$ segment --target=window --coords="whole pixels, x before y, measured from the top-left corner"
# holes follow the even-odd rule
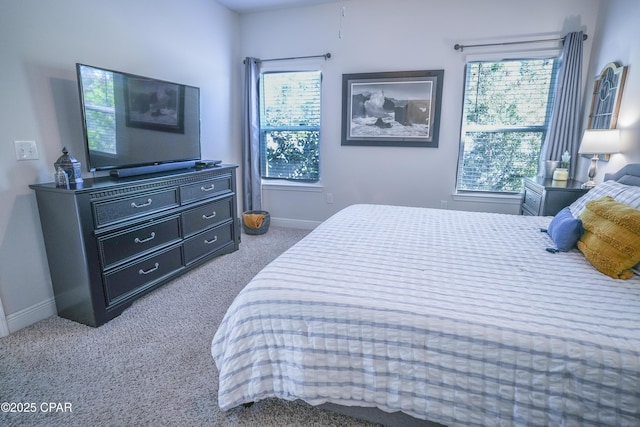
[[[457,191],[518,192],[522,189],[522,177],[537,175],[541,147],[547,131],[553,104],[559,60],[555,58],[546,58],[467,63],[466,69],[460,149],[457,180]]]
[[[305,71],[303,72],[280,72],[262,73],[260,81],[260,134],[261,156],[261,174],[263,178],[305,181],[319,181],[320,100],[321,76],[320,71]]]

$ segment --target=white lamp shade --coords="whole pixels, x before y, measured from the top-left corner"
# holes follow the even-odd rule
[[[579,149],[579,154],[610,154],[619,152],[619,129],[589,129],[584,131],[583,137]]]

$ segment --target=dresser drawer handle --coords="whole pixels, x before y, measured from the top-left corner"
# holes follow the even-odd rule
[[[211,184],[210,187],[207,187],[201,186],[201,190],[207,192],[215,189],[215,185],[213,184]]]
[[[205,238],[204,243],[206,244],[210,244],[214,243],[218,240],[218,236],[217,235],[211,240],[206,240]]]
[[[139,270],[139,274],[142,275],[146,275],[152,272],[157,270],[159,267],[159,263],[156,262],[154,267],[151,268],[145,271],[146,270],[141,269]]]
[[[134,202],[131,203],[131,207],[136,208],[140,208],[149,206],[152,204],[152,200],[150,197],[147,202],[140,205],[138,205]]]
[[[212,211],[214,212],[210,215],[206,215],[204,214],[203,213],[202,218],[206,220],[213,219],[216,215],[216,211]]]
[[[151,232],[150,236],[148,238],[142,239],[136,237],[134,240],[135,243],[145,243],[155,238],[155,232]]]

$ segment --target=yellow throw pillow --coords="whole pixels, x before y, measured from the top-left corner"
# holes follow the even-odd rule
[[[609,196],[588,202],[580,216],[585,230],[577,245],[579,249],[593,266],[601,272],[615,279],[627,279],[633,276],[631,269],[640,261],[640,210],[631,207],[616,201]]]

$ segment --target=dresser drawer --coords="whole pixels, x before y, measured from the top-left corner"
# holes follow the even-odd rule
[[[104,275],[105,296],[107,305],[111,305],[136,293],[138,293],[150,287],[183,268],[181,246],[177,246],[157,253],[152,256],[136,262],[132,264]]]
[[[530,214],[538,215],[540,208],[542,197],[540,193],[533,191],[529,188],[525,186],[524,193],[524,197],[522,206],[524,211]]]
[[[184,204],[191,203],[209,198],[215,197],[232,192],[232,178],[229,176],[222,176],[217,178],[202,181],[192,184],[185,185],[180,187],[181,203]]]
[[[179,206],[177,188],[172,188],[161,191],[146,193],[142,195],[120,199],[102,202],[93,203],[95,227],[100,227],[141,216],[146,215]]]
[[[188,265],[205,255],[209,254],[233,242],[233,230],[234,224],[233,222],[229,222],[194,236],[186,240],[184,244],[185,264]]]
[[[180,229],[180,216],[174,216],[169,218],[142,226],[106,236],[98,239],[99,250],[103,269],[107,269],[117,264],[133,257],[142,255],[155,249],[175,243],[181,240]]]
[[[196,233],[231,219],[232,204],[233,198],[227,198],[198,207],[182,213],[182,223],[184,236],[189,236]]]

